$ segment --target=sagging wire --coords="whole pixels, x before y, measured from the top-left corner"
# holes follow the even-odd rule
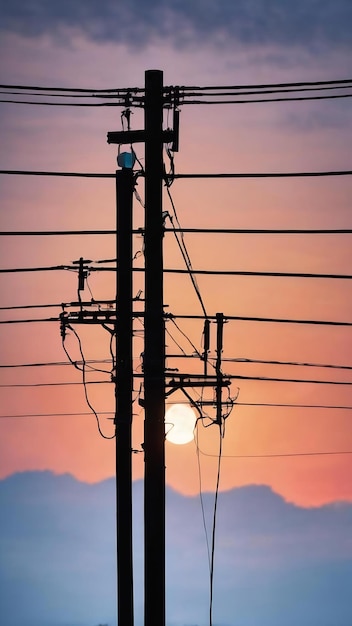
[[[200,453],[199,443],[198,424],[201,418],[197,418],[194,431],[194,440],[196,448],[196,452],[198,473],[199,491],[199,495],[202,517],[203,527],[205,535],[206,544],[208,561],[209,573],[210,575],[211,567],[211,561],[210,546],[207,526],[206,521],[204,503],[203,497],[202,478],[201,468]]]
[[[169,331],[167,327],[165,327],[165,332],[179,349],[183,355],[186,355],[186,353],[182,347],[173,336],[171,332]],[[168,358],[168,355],[166,355],[166,358]]]
[[[96,412],[89,399],[87,388],[86,373],[86,363],[83,351],[81,340],[78,334],[74,328],[69,324],[65,325],[65,321],[62,321],[61,328],[62,345],[65,352],[69,360],[74,367],[82,372],[82,380],[86,402],[89,408],[95,417],[99,434],[105,439],[109,440],[114,439],[116,435],[108,436],[104,434],[101,428],[98,413]],[[73,361],[65,345],[66,333],[67,328],[72,331],[75,336],[77,340],[82,361],[82,369],[78,366],[77,362]]]
[[[223,443],[224,434],[223,425],[219,423],[219,447],[217,469],[216,485],[214,497],[214,501],[212,525],[211,551],[210,558],[210,578],[209,601],[209,626],[213,626],[213,599],[214,577],[215,546],[218,500],[220,480]]]
[[[173,216],[168,213],[167,216],[170,220],[174,235],[187,269],[196,294],[202,310],[202,312],[205,318],[209,318],[208,317],[205,307],[196,278],[195,278],[191,260],[188,253],[187,248],[185,244],[184,237],[177,215],[175,204],[171,195],[170,188],[170,183],[167,182],[166,185],[167,193],[170,201],[174,216]],[[174,224],[174,217],[176,221],[177,226],[180,231],[180,238],[178,233]]]
[[[227,411],[221,415],[221,423],[213,419],[210,425],[215,424],[219,425],[219,451],[217,457],[218,461],[217,466],[216,482],[213,511],[212,522],[211,547],[209,547],[209,542],[208,531],[206,523],[202,493],[202,486],[201,469],[199,439],[198,426],[200,420],[204,427],[203,417],[197,419],[195,427],[195,440],[197,460],[199,480],[199,488],[202,513],[208,555],[209,569],[209,626],[213,626],[213,606],[214,584],[215,541],[216,537],[217,513],[219,491],[221,471],[221,463],[223,455],[223,440],[225,436],[225,428],[226,420],[233,408],[235,402],[239,394],[239,387],[234,397],[231,396],[228,388],[228,397],[223,404],[225,404]]]

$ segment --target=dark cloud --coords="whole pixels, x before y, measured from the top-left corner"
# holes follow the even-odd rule
[[[31,37],[46,34],[62,36],[68,28],[78,31],[95,41],[120,42],[135,47],[140,47],[157,37],[166,38],[176,46],[202,43],[264,45],[272,44],[287,47],[295,45],[310,48],[323,46],[338,47],[350,46],[352,42],[352,4],[350,0],[177,0],[172,2],[161,0],[45,0],[0,0],[0,27],[2,31],[8,31]]]
[[[267,487],[250,486],[221,493],[219,497],[216,541],[214,615],[215,623],[270,626],[310,626],[314,624],[344,626],[352,623],[352,609],[350,599],[350,583],[352,572],[352,548],[350,538],[352,523],[352,505],[347,503],[309,509],[295,506],[286,502]],[[56,476],[48,472],[35,472],[15,475],[0,482],[0,546],[2,558],[0,564],[0,622],[9,626],[33,626],[114,623],[116,585],[115,570],[115,484],[113,479],[92,485],[79,482],[68,475]],[[208,624],[209,574],[206,545],[199,497],[186,497],[167,489],[167,587],[168,625]],[[134,485],[134,522],[136,626],[143,624],[143,483],[137,481]],[[205,515],[210,529],[214,494],[204,494]]]

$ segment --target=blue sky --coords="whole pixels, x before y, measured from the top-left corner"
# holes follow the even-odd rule
[[[222,493],[219,498],[214,583],[214,624],[252,626],[259,623],[265,626],[296,626],[348,626],[351,622],[350,583],[352,572],[352,557],[350,541],[352,522],[352,505],[343,503],[314,508],[301,508],[288,503],[264,486],[251,486]],[[113,624],[114,609],[115,557],[114,480],[110,480],[91,485],[79,482],[68,475],[56,476],[48,472],[17,474],[0,482],[1,514],[1,620],[9,626],[81,626],[105,623]],[[169,489],[167,495],[167,623],[176,626],[206,626],[208,617],[208,593],[209,577],[206,545],[199,496],[185,497]],[[142,611],[142,484],[139,480],[134,486],[135,527],[136,625],[140,626]],[[207,492],[204,496],[205,515],[210,530],[214,495]]]

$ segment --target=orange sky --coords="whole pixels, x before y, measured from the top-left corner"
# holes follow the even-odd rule
[[[346,110],[325,102],[317,104],[253,105],[246,107],[184,107],[181,111],[180,151],[176,158],[176,172],[237,172],[348,169],[350,165],[350,127],[338,122],[338,114],[351,123]],[[303,456],[307,453],[352,451],[351,410],[236,406],[227,420],[221,486],[224,490],[242,484],[268,484],[288,500],[307,505],[352,498],[351,469],[352,454]],[[171,190],[182,227],[235,228],[350,228],[351,178],[324,179],[176,181]],[[80,111],[7,106],[1,124],[2,168],[114,172],[116,148],[106,144],[106,131],[120,129],[119,109]],[[72,473],[83,481],[97,481],[114,473],[114,443],[100,438],[93,415],[64,417],[1,418],[0,477],[22,470],[41,469]],[[235,277],[225,278],[199,276],[198,283],[209,314],[351,321],[352,303],[350,282],[284,278]],[[115,228],[115,181],[73,179],[1,177],[1,230]],[[194,268],[329,273],[351,273],[350,236],[187,235],[185,240]],[[3,82],[24,81],[26,71],[36,83],[73,84],[100,86],[143,86],[144,69],[155,66],[165,70],[164,84],[232,84],[235,78],[224,62],[218,74],[195,53],[192,70],[185,65],[183,53],[165,52],[173,63],[160,65],[160,49],[150,47],[146,56],[132,56],[128,73],[121,63],[117,72],[106,68],[101,75],[88,76],[87,57],[105,65],[111,48],[76,40],[75,71],[66,65],[70,54],[62,49],[52,78],[44,62],[35,67],[39,49],[19,38],[18,51],[31,53],[22,69],[15,53],[10,58],[10,70]],[[231,321],[225,327],[224,357],[319,363],[351,366],[351,329]],[[11,267],[68,264],[81,256],[95,260],[115,257],[114,237],[1,238],[1,267]],[[350,386],[233,381],[232,390],[239,386],[238,402],[352,406],[352,391]],[[65,361],[58,323],[6,325],[0,327],[2,349],[1,364]],[[76,300],[76,274],[62,272],[1,275],[1,307]],[[87,411],[82,385],[68,387],[0,388],[1,415],[68,413]],[[302,367],[224,363],[223,370],[230,374],[277,377],[320,379],[352,382],[350,371]],[[196,451],[194,443],[181,448],[167,444],[167,483],[189,495],[200,490]],[[1,384],[80,381],[80,374],[72,368],[62,366],[42,368],[1,369]],[[165,276],[165,303],[173,314],[201,314],[200,308],[188,277]],[[215,426],[199,432],[202,489],[214,489],[218,435]],[[109,358],[109,336],[103,329],[80,328],[86,359]],[[317,62],[307,69],[302,63],[287,71],[267,67],[266,74],[274,80],[317,78]],[[90,387],[91,400],[98,411],[113,411],[113,385]],[[95,299],[114,298],[113,275],[91,275],[90,284]],[[165,237],[165,267],[184,267],[178,250],[170,234]],[[44,309],[36,311],[1,311],[2,319],[55,316],[61,309]],[[178,321],[182,329],[200,349],[202,322]],[[143,414],[136,402],[134,445],[139,449],[142,442]],[[245,57],[236,81],[244,77],[246,61],[253,82],[261,80],[262,74]],[[201,365],[173,359],[167,365],[201,372]],[[188,353],[193,351],[185,339],[169,322],[167,328]],[[143,476],[142,454],[134,455],[135,478]],[[143,226],[143,208],[135,201],[135,227]],[[143,348],[141,338],[135,338],[136,368]],[[103,432],[112,433],[112,423],[102,418]],[[131,118],[134,129],[143,123],[138,112]],[[68,338],[69,349],[79,358],[73,336]],[[168,337],[169,352],[179,352],[175,343]],[[40,43],[42,53],[49,47],[45,39]],[[171,210],[165,197],[164,210]],[[136,251],[142,242],[136,238]]]

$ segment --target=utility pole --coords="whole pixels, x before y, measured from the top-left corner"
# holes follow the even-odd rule
[[[163,237],[162,196],[163,162],[162,158],[163,144],[163,72],[156,70],[150,70],[145,73],[145,250],[145,337],[144,364],[145,412],[144,437],[145,467],[144,488],[144,546],[145,562],[144,566],[145,580],[145,626],[165,626],[165,423],[165,326],[163,308],[163,253],[162,249]]]
[[[145,472],[144,477],[144,548],[145,626],[165,626],[165,401],[165,327],[163,307],[163,254],[162,247],[164,231],[162,213],[163,149],[164,142],[172,140],[177,149],[177,132],[163,130],[163,73],[158,70],[147,70],[145,74],[145,130],[112,131],[108,133],[108,143],[123,144],[139,142],[145,142],[145,307],[144,318],[145,322],[144,371],[144,406],[145,412],[144,435]],[[119,320],[122,309],[127,312],[127,282],[125,306],[121,304],[121,294],[117,303],[116,329],[118,338],[121,333],[132,334],[132,325],[127,332],[128,319],[132,321],[132,311],[126,313],[124,326]],[[118,485],[119,497],[126,493],[126,501],[122,505],[127,517],[121,523],[121,536],[127,536],[126,519],[130,520],[127,502],[127,482],[123,479],[126,489],[125,493]],[[118,379],[116,392],[121,403],[120,393],[127,408],[127,396],[123,389],[123,382]],[[124,238],[131,232],[131,226],[124,223],[119,246],[125,246]],[[118,458],[124,459],[132,450],[125,431],[127,450],[121,448]],[[125,568],[132,575],[132,569],[128,567],[125,550],[126,565],[119,563],[119,578],[125,576]],[[126,273],[119,272],[120,281],[124,281],[129,271],[126,265]],[[125,626],[126,621],[119,621],[119,626]],[[130,374],[126,374],[126,380],[130,381]],[[127,343],[123,343],[128,354]],[[131,602],[130,594],[126,606]],[[122,612],[120,618],[126,620]],[[117,428],[121,422],[117,419]],[[126,202],[121,197],[121,204]],[[125,415],[130,415],[126,409]],[[116,470],[121,473],[121,468]]]
[[[216,424],[222,426],[222,388],[230,386],[230,381],[223,376],[221,369],[224,317],[222,313],[217,313],[216,376],[207,374],[207,363],[210,344],[210,321],[206,318],[204,328],[204,376],[180,375],[168,381],[166,394],[165,353],[165,320],[163,296],[163,247],[164,225],[162,206],[163,162],[163,144],[172,142],[174,152],[178,149],[178,88],[164,96],[163,73],[158,70],[147,70],[145,75],[144,130],[113,131],[108,133],[108,142],[120,145],[145,142],[145,212],[144,249],[145,267],[144,354],[143,364],[144,378],[144,457],[145,461],[144,482],[144,626],[165,626],[165,398],[179,388],[192,404],[192,399],[186,389],[190,387],[215,387],[216,399]],[[79,294],[78,313],[61,313],[61,330],[64,342],[66,325],[74,323],[113,324],[112,332],[116,339],[115,388],[116,478],[117,536],[117,600],[118,626],[134,626],[133,591],[132,510],[132,464],[133,324],[132,211],[134,184],[133,162],[135,154],[131,153],[119,153],[118,162],[123,168],[116,172],[117,242],[116,311],[85,311],[80,296],[89,268],[82,257],[78,262]],[[163,130],[163,109],[166,102],[170,105],[172,97],[174,106],[174,129]]]
[[[133,562],[132,539],[132,401],[133,383],[133,364],[132,341],[133,332],[132,309],[132,212],[134,181],[133,170],[124,167],[116,172],[117,236],[116,313],[115,331],[116,345],[115,412],[116,458],[117,565],[117,613],[119,626],[133,626],[134,621],[133,598]]]

